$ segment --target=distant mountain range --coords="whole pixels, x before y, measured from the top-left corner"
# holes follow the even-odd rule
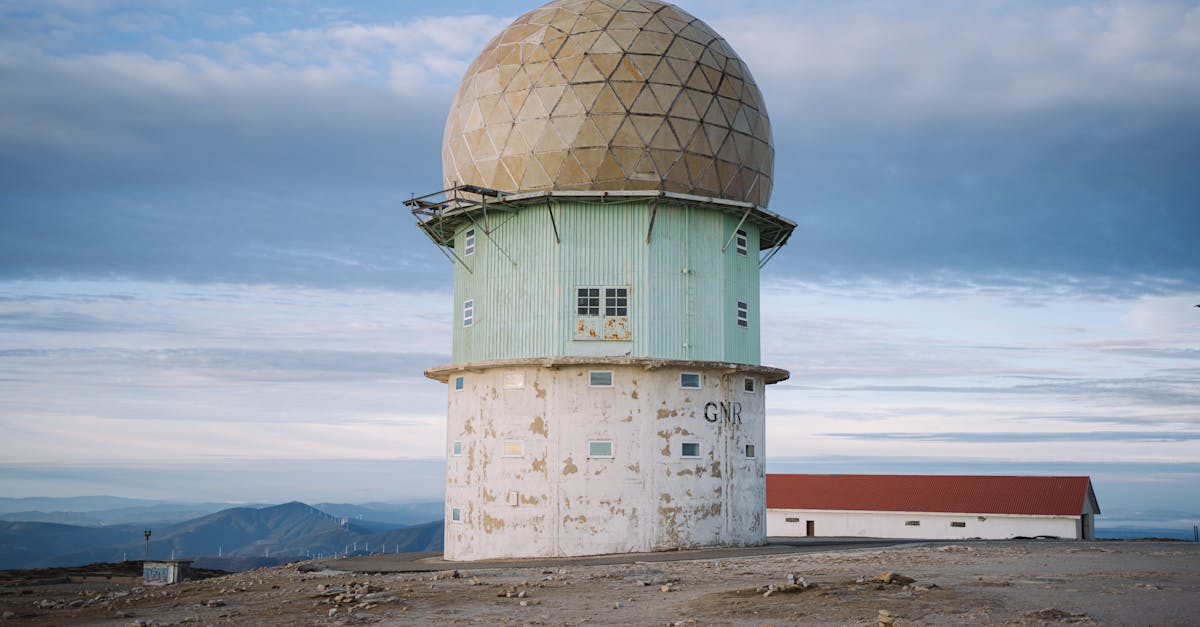
[[[311,557],[386,552],[434,551],[442,549],[442,522],[431,517],[441,518],[442,510],[439,502],[434,516],[430,504],[329,505],[335,513],[297,502],[265,507],[234,507],[171,523],[179,512],[205,508],[194,504],[176,504],[173,510],[158,502],[124,503],[115,507],[99,508],[100,502],[92,502],[98,508],[86,513],[61,509],[50,514],[36,510],[25,510],[43,519],[31,521],[0,521],[0,569],[31,568],[143,559],[146,549],[144,530],[151,529],[150,559],[195,559],[198,566],[235,570]],[[139,524],[67,524],[43,521],[48,518],[71,518],[86,514],[81,520],[112,520],[115,511],[141,510]],[[57,508],[63,505],[85,508],[88,504],[41,503]],[[426,516],[424,524],[411,524],[414,516]],[[23,514],[9,511],[4,518]],[[133,516],[128,511],[119,516]],[[151,519],[155,513],[163,518]]]

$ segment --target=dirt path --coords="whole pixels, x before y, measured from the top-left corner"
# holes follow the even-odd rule
[[[1200,622],[1200,545],[1189,543],[1111,542],[991,542],[883,549],[875,548],[818,552],[616,564],[512,567],[400,574],[361,574],[331,570],[304,572],[294,564],[159,588],[143,587],[130,580],[0,587],[3,624],[37,625],[222,624],[291,625],[377,624],[530,624],[561,625],[608,624],[877,624],[881,617],[897,625],[1042,625],[1046,624],[1193,625]]]

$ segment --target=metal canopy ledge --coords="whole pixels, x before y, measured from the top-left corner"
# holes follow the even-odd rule
[[[619,190],[603,191],[557,190],[529,192],[515,194],[468,185],[461,185],[450,189],[405,201],[417,218],[419,225],[438,245],[452,247],[453,234],[458,222],[472,220],[472,214],[490,209],[504,211],[518,209],[513,205],[526,205],[535,200],[556,198],[584,200],[589,199],[605,200],[666,199],[686,204],[707,206],[746,218],[758,224],[761,230],[760,251],[784,246],[797,225],[789,219],[752,203],[666,191]],[[431,196],[444,195],[444,201],[430,200]],[[463,194],[470,194],[478,198],[469,198]]]
[[[619,356],[561,356],[491,360],[441,365],[427,369],[424,373],[426,377],[445,383],[456,373],[485,371],[491,369],[533,366],[544,368],[554,368],[576,366],[639,366],[646,370],[667,369],[721,370],[728,374],[740,373],[761,376],[766,384],[777,383],[788,379],[791,375],[787,370],[767,366],[711,361],[667,359]]]

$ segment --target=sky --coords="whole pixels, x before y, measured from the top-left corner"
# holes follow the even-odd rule
[[[421,369],[449,361],[451,267],[415,226],[402,200],[439,189],[441,128],[459,77],[489,39],[534,4],[524,2],[80,0],[0,0],[0,496],[99,495],[192,500],[379,501],[440,497],[446,392]],[[1165,519],[1190,527],[1200,516],[1200,110],[1200,6],[1195,2],[825,2],[697,0],[678,4],[722,34],[747,62],[765,96],[777,151],[771,208],[799,224],[788,246],[765,267],[763,278],[764,363],[791,370],[791,379],[768,389],[768,468],[770,472],[1091,474],[1107,521]]]

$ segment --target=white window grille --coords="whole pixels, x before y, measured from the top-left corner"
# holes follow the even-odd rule
[[[457,523],[462,522],[461,511],[459,508],[452,508],[451,513],[451,521]]]
[[[688,458],[696,458],[700,457],[700,444],[697,442],[683,442],[681,448],[681,457]]]
[[[756,383],[755,379],[750,377],[744,378],[743,387],[744,392],[751,393],[755,392],[756,387]]]
[[[628,316],[628,288],[622,287],[607,287],[605,290],[605,316],[614,317]]]
[[[473,299],[464,300],[463,307],[463,327],[469,327],[473,326],[474,312],[474,304]]]
[[[744,451],[745,449],[745,457],[751,459],[756,458],[756,448],[754,444],[745,444]]]
[[[736,251],[738,255],[746,256],[748,252],[748,240],[746,231],[742,230],[738,230],[736,233]]]
[[[456,376],[454,379],[454,391],[463,391],[465,388],[465,376]]]
[[[502,457],[523,457],[523,441],[519,440],[506,440],[503,444],[503,448]]]
[[[584,287],[586,288],[577,288],[577,314],[580,316],[598,316],[600,313],[600,288]]]
[[[745,302],[737,301],[736,306],[736,316],[737,326],[744,328],[748,328],[748,304]]]
[[[689,373],[685,372],[680,374],[680,388],[699,389],[701,386],[701,375],[698,373]]]
[[[462,455],[463,451],[463,441],[454,441],[452,447],[452,455],[456,457]]]
[[[464,256],[470,256],[474,254],[476,245],[475,230],[472,228],[467,230],[464,235]]]

